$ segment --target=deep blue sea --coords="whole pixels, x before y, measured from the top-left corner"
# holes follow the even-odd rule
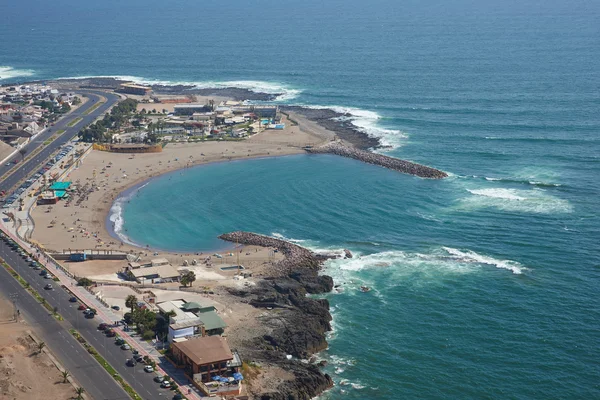
[[[600,68],[600,3],[596,1],[448,1],[348,0],[342,1],[232,0],[228,2],[111,0],[93,2],[65,0],[49,1],[0,1],[0,83],[79,76],[129,76],[141,81],[190,82],[202,87],[236,86],[281,93],[280,102],[344,109],[352,113],[355,125],[391,146],[386,153],[437,167],[452,175],[446,180],[424,180],[333,156],[294,156],[207,165],[161,177],[144,186],[123,208],[124,229],[133,241],[159,248],[185,251],[219,249],[218,233],[240,229],[283,237],[317,250],[350,248],[358,257],[327,263],[326,270],[341,288],[328,296],[334,318],[329,349],[322,354],[337,385],[323,397],[338,399],[600,399]],[[358,291],[361,284],[374,288],[369,294]]]

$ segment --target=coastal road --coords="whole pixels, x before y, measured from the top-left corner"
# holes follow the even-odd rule
[[[48,334],[54,335],[55,343],[59,350],[53,351],[62,362],[64,357],[73,357],[71,344],[73,339],[67,329],[75,328],[137,392],[143,399],[154,400],[161,400],[170,399],[174,394],[169,390],[160,388],[159,384],[153,381],[154,374],[143,372],[143,364],[139,364],[135,367],[129,367],[125,365],[127,359],[132,357],[131,351],[122,349],[114,344],[114,338],[108,338],[101,332],[96,329],[100,321],[96,319],[86,319],[81,311],[77,310],[78,303],[69,302],[70,294],[56,282],[43,278],[40,273],[29,266],[26,261],[9,247],[4,241],[0,240],[0,258],[2,258],[54,307],[58,307],[58,311],[66,320],[58,324],[43,307],[42,314],[34,314],[27,309],[27,316],[33,315],[33,320],[41,326],[48,324]],[[109,376],[102,370],[105,375],[101,375],[90,367],[73,367],[65,362],[65,367],[73,372],[73,368],[80,369],[77,373],[83,375],[82,379],[74,374],[87,391],[86,384],[90,384],[90,390],[96,385],[104,390],[109,382],[96,383],[100,376]],[[12,293],[20,293],[25,291],[4,269],[0,267],[0,288],[7,296]],[[28,293],[19,294],[18,303],[20,308],[25,307],[20,304],[30,299],[39,309],[41,307]],[[122,399],[115,394],[106,392],[105,396],[92,396],[96,399]],[[43,290],[46,283],[52,283],[54,290]],[[52,337],[47,340],[43,338],[51,346]],[[92,357],[84,353],[80,358],[88,357]],[[92,358],[93,363],[100,368],[96,361]],[[117,384],[111,378],[111,385]]]
[[[0,267],[0,289],[7,298],[11,295],[17,295],[17,306],[22,316],[33,329],[38,337],[43,340],[51,351],[59,360],[62,365],[86,391],[93,399],[130,399],[126,392],[120,386],[77,341],[68,331],[66,327],[58,321],[21,286],[4,268]],[[3,241],[0,248],[6,247]]]
[[[115,94],[97,91],[83,90],[77,90],[78,94],[86,95],[89,99],[77,109],[70,113],[58,121],[50,128],[41,133],[31,142],[24,148],[27,150],[26,156],[33,152],[60,130],[64,130],[64,132],[44,148],[34,157],[19,165],[18,169],[8,175],[8,173],[15,165],[8,166],[4,164],[0,165],[0,191],[6,191],[10,189],[19,182],[39,169],[48,157],[72,138],[84,127],[91,123],[121,99]],[[102,100],[101,97],[107,98],[103,104],[86,115],[84,113],[98,104]],[[67,125],[78,118],[82,119],[71,127]],[[16,155],[10,160],[21,159],[21,155]]]

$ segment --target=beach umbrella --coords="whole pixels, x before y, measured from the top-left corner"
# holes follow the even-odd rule
[[[222,378],[219,376],[213,376],[212,379],[214,381],[218,381]]]
[[[237,372],[233,374],[234,379],[235,379],[239,381],[243,380],[244,379],[242,374],[238,372]]]

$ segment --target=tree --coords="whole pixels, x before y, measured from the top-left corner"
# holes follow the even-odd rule
[[[86,390],[81,387],[78,387],[76,388],[77,400],[82,400],[83,397],[82,396],[85,391]]]
[[[134,312],[134,308],[138,307],[137,306],[138,300],[136,296],[134,295],[128,295],[125,301],[125,305],[131,309],[131,313],[133,314]]]
[[[183,286],[187,286],[189,283],[190,287],[192,284],[196,279],[195,273],[192,271],[190,271],[183,275],[183,276],[181,279],[181,284],[182,282]]]
[[[20,156],[21,154],[22,160],[24,160],[25,155],[27,152],[28,151],[24,148],[21,148],[19,151]]]
[[[79,286],[85,286],[83,287],[91,286],[93,282],[88,278],[82,277],[84,278],[80,278],[77,282]]]
[[[42,351],[45,346],[45,342],[39,342],[37,346],[38,346],[38,354],[42,352]]]
[[[66,370],[65,370],[61,372],[63,379],[63,383],[67,383],[68,379],[68,378],[70,375],[70,373]]]

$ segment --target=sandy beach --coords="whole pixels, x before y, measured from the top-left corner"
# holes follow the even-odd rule
[[[51,206],[46,205],[35,207],[31,213],[36,225],[31,239],[53,253],[71,249],[86,249],[115,250],[140,254],[144,260],[163,256],[177,266],[181,266],[184,259],[200,258],[200,255],[162,252],[130,245],[110,235],[112,227],[105,225],[114,201],[122,192],[151,178],[172,171],[196,165],[252,158],[281,156],[304,153],[303,146],[323,144],[335,138],[335,133],[304,120],[302,116],[292,115],[293,120],[300,124],[291,123],[284,114],[283,119],[286,124],[285,130],[265,130],[244,141],[211,141],[196,143],[169,143],[161,153],[141,154],[122,154],[93,150],[86,155],[81,164],[65,178],[81,189],[81,194],[73,193],[72,202],[67,206],[65,200]],[[273,261],[267,248],[245,248],[240,255],[242,262],[260,265],[266,261]],[[88,271],[87,275],[98,276],[115,273],[114,268],[107,262],[105,270]],[[220,263],[236,264],[233,257],[228,258],[226,253]],[[212,249],[198,249],[198,253],[208,251]]]

